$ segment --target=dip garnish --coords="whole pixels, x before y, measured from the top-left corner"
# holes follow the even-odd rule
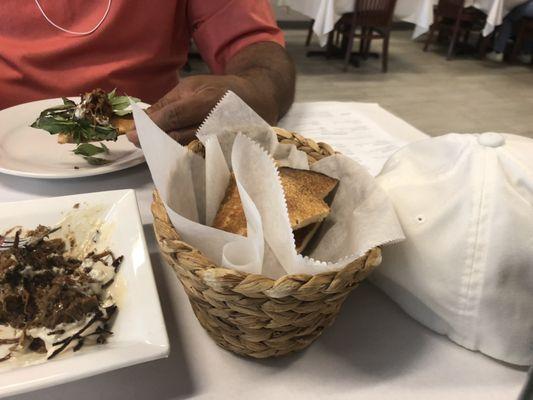
[[[108,325],[117,308],[113,299],[106,289],[113,281],[123,257],[115,257],[110,250],[96,255],[75,258],[68,255],[66,242],[60,238],[46,239],[53,230],[40,225],[36,230],[27,233],[32,237],[23,245],[19,245],[21,230],[16,231],[13,247],[0,252],[0,345],[3,349],[0,361],[10,359],[14,354],[27,352],[46,353],[49,359],[64,351],[72,342],[74,352],[79,350],[89,336],[99,343],[104,343],[107,337],[111,334]]]

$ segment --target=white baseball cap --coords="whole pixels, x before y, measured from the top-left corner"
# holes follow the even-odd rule
[[[533,365],[533,140],[515,135],[485,133],[481,134],[452,134],[424,140],[410,144],[392,156],[378,177],[378,181],[392,199],[407,239],[383,249],[383,264],[373,274],[373,281],[409,314],[423,324],[471,350],[478,350],[494,358],[518,365]]]

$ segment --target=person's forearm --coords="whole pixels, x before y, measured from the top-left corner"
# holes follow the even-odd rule
[[[275,43],[269,42],[262,42],[247,46],[230,59],[223,75],[194,75],[183,79],[171,90],[157,102],[153,105],[147,111],[154,122],[169,135],[182,143],[187,143],[195,137],[195,131],[226,91],[232,90],[269,123],[273,126],[288,111],[294,99],[295,81],[295,74],[294,65],[283,47]],[[132,130],[127,133],[129,139],[139,146],[136,130]]]
[[[232,89],[269,123],[274,124],[288,111],[294,99],[295,85],[295,71],[294,64],[285,49],[277,43],[269,42],[261,42],[247,46],[230,59],[224,72],[233,79]]]

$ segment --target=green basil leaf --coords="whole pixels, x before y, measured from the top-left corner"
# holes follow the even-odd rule
[[[116,88],[115,88],[110,92],[108,94],[108,99],[111,101],[116,95]]]
[[[73,101],[67,98],[63,97],[62,98],[63,102],[65,106],[76,106],[76,103]]]
[[[79,134],[77,138],[75,135],[75,141],[78,143],[92,141],[102,141],[107,140],[116,141],[118,137],[118,132],[116,128],[110,125],[103,126],[101,125],[94,125],[90,124],[87,120],[77,120],[78,124],[78,128]]]
[[[110,99],[110,102],[114,112],[116,113],[116,111],[125,109],[126,108],[130,105],[130,100],[135,103],[139,102],[141,100],[139,99],[134,97],[124,96],[115,96],[114,98]]]
[[[118,110],[114,109],[113,112],[115,115],[120,116],[124,116],[128,115],[132,113],[132,110]]]
[[[108,126],[102,126],[96,125],[98,126],[94,126],[94,131],[93,140],[101,141],[104,140],[116,141],[118,137],[118,130],[114,127],[110,125]]]
[[[106,125],[94,125],[85,118],[77,119],[74,114],[77,106],[75,102],[67,98],[62,98],[63,104],[52,107],[42,111],[36,121],[31,124],[31,127],[45,130],[52,134],[63,133],[71,135],[76,144],[94,141],[104,141],[109,140],[116,141],[118,137],[118,130],[110,124]],[[130,99],[136,102],[140,101],[139,99],[116,95],[116,88],[108,94],[108,98],[112,106],[114,114],[120,116],[124,116],[130,114],[131,110],[126,110],[130,104]]]
[[[40,113],[39,118],[43,117],[50,116],[62,115],[66,117],[72,118],[73,114],[74,114],[75,106],[67,105],[59,105],[44,110]]]
[[[104,150],[105,154],[109,154],[110,153],[109,149],[104,143],[100,143],[101,148]]]
[[[89,164],[94,165],[103,165],[107,164],[111,162],[111,160],[109,160],[101,158],[89,156],[85,156],[83,157]]]
[[[73,150],[74,154],[82,155],[91,157],[97,154],[105,153],[109,153],[107,147],[99,147],[89,143],[83,143],[81,144],[80,144]]]
[[[42,129],[47,131],[51,134],[64,133],[69,133],[75,130],[77,124],[73,121],[64,120],[60,120],[50,116],[42,117],[37,119],[31,126],[35,128]]]

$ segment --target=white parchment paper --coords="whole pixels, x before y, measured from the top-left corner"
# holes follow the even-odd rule
[[[216,229],[204,224],[205,220],[199,219],[202,214],[213,219],[213,209],[219,208],[213,204],[222,200],[229,176],[228,169],[218,167],[226,164],[220,161],[221,151],[216,138],[206,148],[206,161],[172,139],[164,132],[137,106],[133,105],[133,112],[138,136],[153,179],[172,223],[184,241],[199,249],[202,253],[219,265],[253,273],[261,273],[264,243],[261,225],[257,210],[246,194],[240,192],[244,210],[250,221],[259,221],[248,225],[248,238]],[[219,188],[222,195],[211,189]],[[214,186],[213,182],[221,182]],[[206,171],[210,174],[206,178]],[[199,211],[199,207],[204,209]]]
[[[141,109],[134,108],[135,121],[140,141],[153,177],[174,226],[184,239],[214,261],[228,267],[252,273],[261,273],[274,279],[286,274],[304,273],[312,274],[339,269],[358,258],[373,247],[402,240],[403,234],[391,203],[366,170],[348,157],[337,155],[324,159],[313,165],[312,169],[340,180],[330,213],[320,230],[320,240],[308,258],[297,254],[282,187],[276,165],[309,170],[307,155],[290,144],[279,144],[272,128],[238,97],[229,91],[206,120],[197,133],[198,138],[204,143],[206,150],[205,161],[171,139],[154,124]],[[210,227],[225,193],[232,171],[235,177],[247,220],[248,234],[247,238]]]

